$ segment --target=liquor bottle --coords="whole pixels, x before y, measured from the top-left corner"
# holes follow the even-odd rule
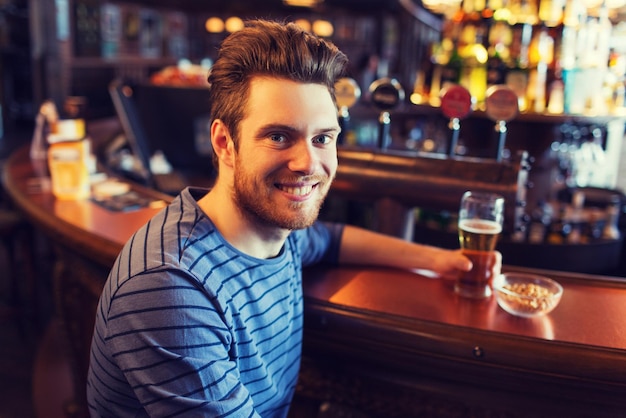
[[[609,204],[606,209],[606,219],[604,228],[602,234],[602,238],[612,240],[617,240],[621,237],[621,233],[618,226],[621,207],[621,200],[619,196],[615,195],[612,198]]]
[[[506,37],[510,37],[510,29],[508,25],[503,22],[496,22],[491,27],[489,33],[489,47],[488,51],[489,55],[487,63],[487,88],[496,85],[506,84],[506,65],[505,61],[508,57],[509,52],[506,45],[507,41]]]
[[[552,217],[552,206],[545,201],[541,201],[535,209],[532,214],[529,227],[528,228],[528,235],[527,242],[534,244],[542,244],[546,240],[548,231]]]
[[[596,242],[602,238],[603,230],[605,222],[604,215],[603,211],[599,208],[595,207],[589,209],[587,223],[586,221],[585,235],[587,238],[587,242]]]
[[[539,20],[543,22],[547,25],[553,27],[558,25],[562,21],[563,17],[563,10],[565,6],[566,0],[541,0],[539,4],[539,10],[538,12]]]
[[[493,54],[490,54],[487,65],[487,88],[492,87],[490,86],[505,84],[506,68],[505,64],[497,50],[494,50]]]
[[[549,92],[549,96],[547,108],[548,113],[555,114],[562,114],[564,111],[564,87],[563,82],[557,74],[557,78],[550,84]]]
[[[538,23],[538,13],[537,0],[512,0],[508,3],[508,7],[510,10],[512,15],[515,16],[516,21],[531,25],[534,25]]]
[[[528,48],[531,40],[532,32],[532,26],[528,24],[522,24],[513,27],[513,39],[511,49],[512,59],[511,66],[507,71],[505,79],[505,83],[517,94],[519,102],[519,107],[522,112],[528,109],[527,97],[526,96],[528,88],[529,73],[528,62]]]
[[[555,245],[559,245],[567,242],[568,236],[571,232],[571,224],[568,219],[566,215],[566,208],[564,205],[560,205],[558,216],[550,223],[549,232],[546,240],[550,244]]]
[[[564,85],[564,113],[582,113],[585,106],[585,90],[587,87],[584,80],[584,72],[582,67],[585,54],[590,52],[585,50],[588,31],[586,24],[586,9],[582,6],[582,2],[574,1],[568,1],[564,10],[562,33],[560,42],[559,65]]]
[[[460,10],[452,19],[445,22],[442,31],[442,37],[441,41],[433,45],[431,55],[431,60],[433,64],[433,68],[430,85],[429,102],[434,106],[440,106],[440,95],[448,86],[459,83],[460,76],[462,65],[462,60],[458,52],[458,46],[460,29],[462,25],[463,14]]]
[[[74,5],[74,14],[75,18],[74,25],[75,36],[73,37],[74,41],[74,51],[75,55],[80,57],[95,56],[100,56],[101,52],[100,14],[100,2],[95,0],[77,0]]]
[[[448,60],[443,66],[441,72],[441,90],[443,90],[451,84],[457,84],[460,82],[463,65],[463,61],[459,53],[456,41],[453,41],[453,46]]]
[[[471,96],[474,98],[477,104],[484,102],[487,85],[487,68],[488,54],[487,50],[483,44],[484,32],[484,27],[479,24],[469,23],[464,26],[461,36],[464,45],[459,49],[459,53],[462,59],[462,64],[461,75],[459,83],[470,91]]]
[[[607,79],[609,58],[611,47],[611,41],[612,25],[609,18],[609,11],[605,1],[603,2],[598,12],[598,18],[588,18],[587,25],[588,30],[583,63],[585,77],[584,82],[587,89],[587,93],[585,102],[586,110],[591,110],[598,114],[606,114],[608,111],[608,104],[611,94],[610,89],[604,84]]]
[[[586,237],[584,237],[582,229],[583,213],[583,209],[585,198],[585,193],[581,190],[577,190],[573,193],[571,207],[571,212],[568,217],[571,225],[571,231],[567,237],[567,242],[571,244],[580,244],[586,242]]]
[[[552,63],[553,57],[554,41],[547,31],[544,25],[532,39],[529,50],[529,63],[531,68],[529,76],[527,95],[529,110],[539,113],[544,112],[546,105],[546,93],[548,70],[548,66]]]

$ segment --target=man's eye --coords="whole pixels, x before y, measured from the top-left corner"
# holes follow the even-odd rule
[[[286,142],[287,139],[285,135],[281,134],[272,134],[268,137],[274,142],[281,143]]]
[[[332,142],[333,138],[332,136],[326,135],[321,135],[314,138],[313,142],[317,144],[325,144],[323,145],[329,144]]]

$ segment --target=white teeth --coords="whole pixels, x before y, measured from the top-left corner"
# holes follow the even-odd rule
[[[287,193],[298,196],[301,196],[309,194],[312,190],[313,186],[309,185],[308,186],[298,187],[281,187],[281,189]]]

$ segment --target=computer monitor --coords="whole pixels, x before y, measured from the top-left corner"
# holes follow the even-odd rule
[[[115,79],[109,85],[109,92],[119,120],[122,126],[126,140],[134,156],[140,164],[139,168],[140,172],[133,174],[139,177],[151,187],[155,187],[153,174],[150,168],[150,160],[154,152],[138,113],[137,107],[134,101],[134,88],[130,85],[119,79]]]
[[[209,91],[208,87],[185,87],[163,86],[147,84],[140,84],[135,87],[134,97],[140,120],[144,128],[152,150],[161,150],[174,169],[184,173],[204,174],[209,175],[213,172],[212,159],[212,150],[210,138],[210,120]]]
[[[156,151],[161,151],[175,170],[184,173],[204,174],[209,175],[213,172],[210,136],[209,92],[207,88],[178,87],[158,86],[146,84],[133,84],[116,78],[108,87],[117,113],[132,150],[146,168],[149,168],[149,161]]]

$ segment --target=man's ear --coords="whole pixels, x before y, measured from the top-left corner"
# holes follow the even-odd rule
[[[211,139],[213,151],[217,156],[220,163],[231,167],[233,166],[235,149],[234,148],[234,143],[230,135],[230,133],[226,125],[219,119],[217,119],[212,122],[211,129]]]

